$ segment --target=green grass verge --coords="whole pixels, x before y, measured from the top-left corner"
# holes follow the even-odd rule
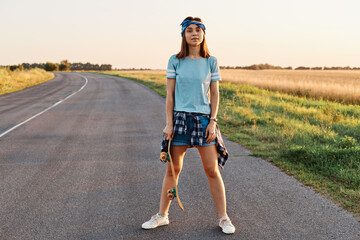
[[[286,173],[293,176],[305,185],[311,186],[317,191],[327,196],[346,209],[353,212],[354,216],[360,216],[360,106],[352,105],[345,105],[328,101],[314,100],[282,93],[259,89],[253,86],[221,82],[220,87],[219,125],[224,135],[229,139],[238,143],[251,150],[252,154],[273,163]],[[155,90],[162,96],[166,97],[166,75],[143,74],[137,73],[135,79],[131,73],[113,72],[102,72],[108,74],[128,78],[141,83]]]

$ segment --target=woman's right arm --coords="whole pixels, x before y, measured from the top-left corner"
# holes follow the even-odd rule
[[[166,125],[163,131],[164,135],[167,140],[173,138],[174,133],[173,120],[174,99],[175,93],[175,87],[176,79],[171,78],[167,78],[167,86],[166,105]]]

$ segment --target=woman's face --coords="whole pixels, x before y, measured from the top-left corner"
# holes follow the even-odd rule
[[[203,36],[204,32],[203,31],[199,26],[195,24],[190,24],[185,31],[185,38],[188,45],[193,46],[197,46],[201,44],[203,40]]]

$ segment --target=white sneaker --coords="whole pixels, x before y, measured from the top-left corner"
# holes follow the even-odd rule
[[[153,229],[159,226],[169,225],[169,221],[168,216],[164,216],[158,213],[156,215],[152,216],[150,220],[142,224],[142,228],[145,229]]]
[[[235,232],[235,228],[233,224],[231,222],[230,218],[226,216],[222,217],[219,221],[219,226],[221,227],[223,232],[227,234],[233,234]]]

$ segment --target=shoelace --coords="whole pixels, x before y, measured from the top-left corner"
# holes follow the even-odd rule
[[[162,216],[157,214],[153,216],[152,215],[151,219],[156,221],[158,224],[159,220],[163,217]]]
[[[158,215],[155,215],[153,216],[152,217],[153,220],[156,220],[162,217]]]
[[[225,218],[221,220],[220,224],[224,226],[225,227],[229,227],[227,226],[232,227],[232,224],[230,219],[229,218]]]

